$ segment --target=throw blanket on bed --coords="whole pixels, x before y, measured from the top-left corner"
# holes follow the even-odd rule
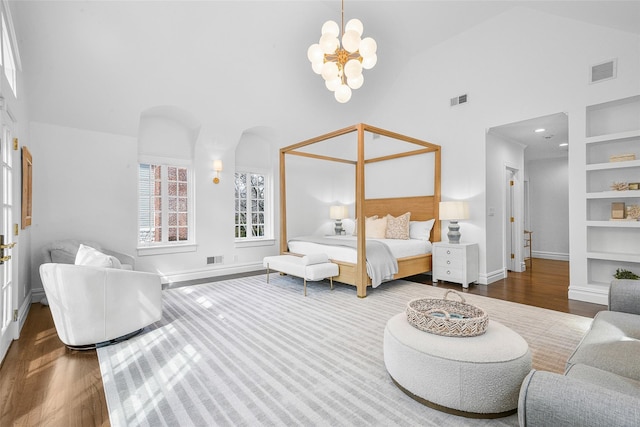
[[[391,280],[398,271],[398,266],[397,261],[386,244],[382,242],[373,240],[366,240],[366,267],[367,273],[371,279],[374,288],[384,281]],[[352,240],[334,239],[317,236],[305,236],[291,239],[290,240],[296,241],[304,241],[323,245],[351,247],[357,250],[357,240]]]

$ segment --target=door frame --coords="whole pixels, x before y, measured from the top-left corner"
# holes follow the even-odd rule
[[[505,162],[504,167],[503,194],[503,219],[504,223],[503,236],[503,266],[506,278],[508,271],[517,272],[523,272],[523,234],[524,230],[523,217],[523,205],[524,201],[523,194],[523,172],[515,165]],[[509,180],[513,180],[513,186],[510,186]],[[510,219],[513,214],[514,220],[512,223]],[[513,258],[510,256],[513,252]]]
[[[0,234],[4,234],[6,245],[18,241],[13,232],[16,208],[16,200],[20,200],[16,196],[16,167],[19,171],[19,157],[14,145],[14,121],[4,110],[0,117],[1,122],[0,131],[0,210]],[[14,250],[8,248],[4,250],[4,255],[12,255],[12,258],[0,266],[0,281],[4,281],[6,268],[10,269],[8,280],[9,305],[0,308],[0,329],[6,315],[8,323],[4,332],[0,330],[0,361],[3,360],[13,340],[19,339],[20,325],[19,319],[15,315],[18,310],[18,270],[16,260],[13,256]],[[5,191],[11,196],[7,211],[11,217],[5,219]],[[5,160],[5,154],[7,158],[7,175],[4,174]],[[9,182],[5,182],[5,177],[9,177]]]

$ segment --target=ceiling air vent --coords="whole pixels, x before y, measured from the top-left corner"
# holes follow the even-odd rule
[[[609,60],[609,61],[591,66],[590,77],[590,83],[595,83],[607,80],[616,78],[617,66],[617,60]]]
[[[450,106],[454,106],[468,102],[467,101],[468,95],[466,94],[462,94],[464,95],[457,96],[450,99]]]

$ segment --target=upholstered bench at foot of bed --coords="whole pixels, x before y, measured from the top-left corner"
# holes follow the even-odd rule
[[[269,256],[263,259],[263,266],[267,268],[267,283],[269,283],[269,274],[270,270],[274,270],[283,273],[302,278],[304,283],[304,294],[306,297],[306,281],[320,281],[329,278],[331,287],[333,290],[333,284],[332,277],[339,275],[339,268],[337,264],[330,262],[326,254],[310,254],[302,257],[290,255]]]

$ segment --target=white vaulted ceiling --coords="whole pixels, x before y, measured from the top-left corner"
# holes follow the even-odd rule
[[[326,120],[347,125],[365,120],[376,102],[383,98],[412,56],[514,7],[524,7],[635,33],[640,33],[640,3],[635,1],[498,2],[490,1],[369,1],[349,0],[345,1],[345,21],[356,16],[364,23],[364,34],[377,40],[379,61],[376,67],[365,72],[365,82],[346,105],[338,104],[325,88],[321,77],[313,73],[306,57],[306,49],[319,38],[321,25],[328,19],[340,20],[340,1],[10,1],[22,62],[30,120],[72,127],[133,136],[137,135],[140,114],[152,106],[171,105],[185,109],[209,127],[228,126],[241,129],[262,125],[281,127],[296,121]]]

